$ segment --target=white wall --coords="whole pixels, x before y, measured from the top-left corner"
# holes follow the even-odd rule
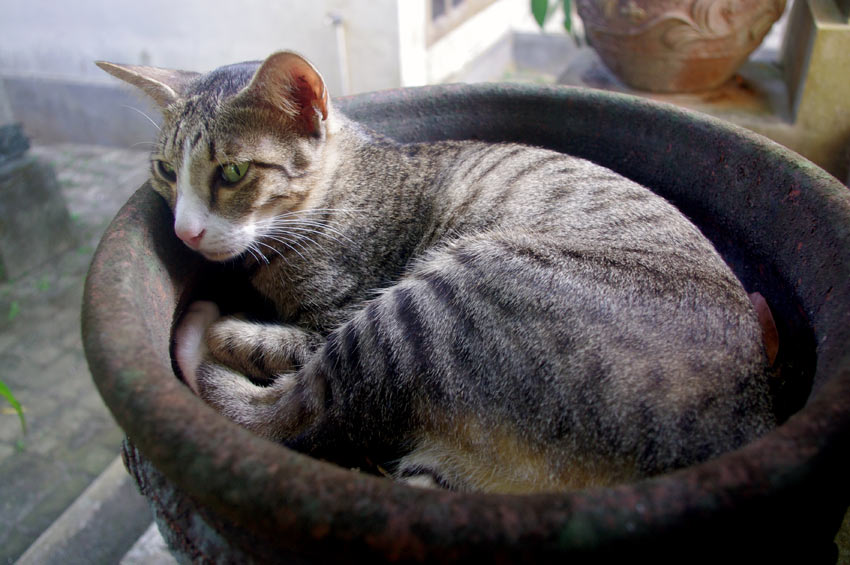
[[[325,17],[332,10],[341,14],[346,23],[353,90],[360,91],[392,87],[399,85],[397,42],[397,3],[417,0],[158,0],[131,1],[81,0],[59,2],[55,0],[14,0],[3,2],[3,16],[0,20],[0,73],[7,75],[33,74],[74,80],[97,81],[112,80],[92,63],[97,59],[205,71],[227,63],[263,58],[275,50],[290,49],[302,52],[322,70],[333,93],[340,91],[335,32]]]

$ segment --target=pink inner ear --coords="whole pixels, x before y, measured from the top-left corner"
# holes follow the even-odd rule
[[[295,77],[293,88],[293,92],[300,108],[300,112],[298,120],[304,130],[311,132],[315,131],[317,127],[316,118],[316,110],[320,112],[323,120],[327,118],[326,93],[324,91],[319,94],[306,76],[300,75]]]

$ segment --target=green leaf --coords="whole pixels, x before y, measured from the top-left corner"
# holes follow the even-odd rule
[[[571,0],[563,0],[564,22],[564,27],[567,32],[570,33],[572,32],[571,6]]]
[[[26,433],[26,424],[21,405],[14,396],[11,391],[4,382],[0,379],[0,396],[4,396],[12,406],[19,416],[24,433]]]
[[[50,281],[48,277],[45,276],[40,278],[37,282],[37,286],[38,290],[43,292],[49,290],[50,286]]]
[[[9,311],[7,316],[7,320],[11,322],[17,317],[20,312],[20,306],[18,301],[13,301],[10,305]]]
[[[548,4],[549,0],[531,0],[531,7],[532,13],[539,26],[543,28],[548,10]]]

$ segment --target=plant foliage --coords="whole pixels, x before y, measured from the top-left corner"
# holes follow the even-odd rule
[[[0,379],[0,396],[4,397],[8,401],[19,416],[24,433],[26,433],[26,423],[22,407],[6,384]]]
[[[532,14],[540,27],[543,28],[547,19],[556,9],[559,0],[553,0],[550,4],[550,0],[530,0]],[[563,24],[565,29],[568,33],[572,33],[571,4],[571,0],[560,0],[563,10],[564,16],[564,20]]]

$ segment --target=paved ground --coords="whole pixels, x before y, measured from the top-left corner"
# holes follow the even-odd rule
[[[23,436],[18,418],[5,401],[0,400],[0,563],[11,563],[23,553],[117,456],[122,435],[94,388],[82,350],[80,332],[80,308],[85,274],[98,240],[114,214],[147,176],[147,153],[142,150],[136,151],[60,145],[34,148],[30,152],[54,166],[72,218],[75,241],[71,251],[64,253],[13,283],[0,284],[0,376],[24,406],[28,432]]]

